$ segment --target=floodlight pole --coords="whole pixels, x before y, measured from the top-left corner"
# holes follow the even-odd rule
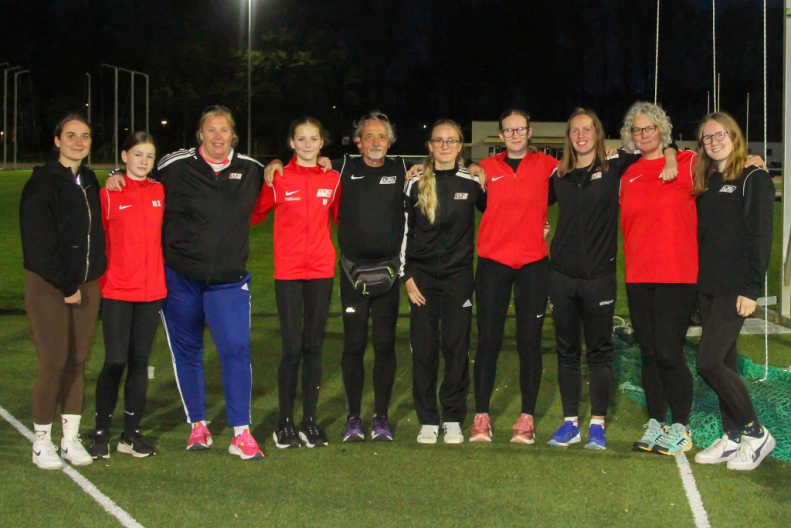
[[[102,63],[102,67],[106,67],[114,70],[114,102],[115,106],[114,111],[114,125],[115,129],[114,134],[115,165],[118,166],[118,80],[119,70],[131,74],[131,127],[133,134],[135,121],[134,112],[135,105],[134,100],[134,85],[135,75],[140,75],[146,78],[146,132],[149,132],[149,75],[141,72]]]
[[[248,0],[248,114],[247,155],[252,157],[253,153],[251,149],[252,123],[252,114],[251,110],[252,106],[252,91],[251,86],[252,64],[251,56],[252,30],[252,6],[253,0]]]
[[[19,65],[14,67],[4,69],[3,98],[3,169],[7,168],[7,94],[7,87],[8,73],[12,71],[20,69]]]
[[[14,78],[14,103],[13,126],[14,150],[13,156],[14,160],[14,168],[17,169],[17,149],[18,145],[17,134],[17,126],[18,104],[18,76],[30,72],[30,70],[22,70],[15,73]]]

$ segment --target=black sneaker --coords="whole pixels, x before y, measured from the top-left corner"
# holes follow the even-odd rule
[[[327,435],[324,432],[312,418],[302,422],[300,429],[299,437],[305,444],[308,448],[319,447],[326,447],[329,443]]]
[[[122,433],[117,448],[118,452],[131,455],[136,458],[142,458],[157,455],[154,447],[146,441],[142,434],[137,431],[133,433]]]
[[[273,434],[273,439],[277,448],[283,449],[292,448],[299,448],[301,444],[292,420],[290,419],[279,421],[277,430]]]
[[[110,458],[110,454],[109,439],[106,431],[102,430],[98,430],[89,435],[91,442],[87,450],[88,452],[94,460],[102,460]]]

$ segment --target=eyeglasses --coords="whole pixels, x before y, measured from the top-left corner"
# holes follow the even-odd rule
[[[530,128],[528,127],[519,127],[517,128],[512,128],[502,129],[501,132],[505,138],[511,138],[516,132],[520,136],[525,136]]]
[[[702,143],[706,145],[711,144],[715,138],[719,142],[723,141],[728,133],[726,130],[722,130],[711,135],[703,135],[701,138]]]
[[[456,145],[461,143],[460,140],[453,138],[446,139],[438,138],[432,138],[430,141],[434,146],[438,148],[443,146],[443,144],[447,144],[451,148],[456,146]]]
[[[638,136],[643,134],[643,131],[649,135],[653,134],[657,129],[657,125],[650,125],[645,127],[632,127],[631,132],[633,136]]]

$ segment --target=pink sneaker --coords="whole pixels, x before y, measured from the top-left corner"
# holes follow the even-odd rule
[[[265,455],[259,448],[256,442],[247,429],[242,433],[234,438],[228,450],[230,454],[239,456],[242,460],[257,459],[263,459]]]
[[[188,443],[187,450],[191,451],[208,450],[212,444],[212,436],[208,428],[204,424],[199,422],[199,423],[193,425],[190,437]]]
[[[521,414],[517,421],[512,428],[513,432],[511,443],[535,444],[533,418],[531,415]]]
[[[469,438],[469,442],[492,442],[492,430],[488,414],[482,413],[480,414],[476,414]]]

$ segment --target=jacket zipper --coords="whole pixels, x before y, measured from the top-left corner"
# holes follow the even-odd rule
[[[310,206],[309,201],[311,197],[309,186],[309,174],[306,174],[304,183],[305,195],[306,230],[305,245],[305,264],[304,268],[305,278],[307,279],[309,275],[308,271],[309,255],[308,255],[310,244]]]
[[[92,223],[92,217],[91,210],[86,190],[82,186],[78,184],[80,188],[83,193],[87,209],[88,209],[88,217],[89,221],[87,239],[86,266],[84,279],[83,283],[87,282],[89,274],[90,264],[91,237]]]

